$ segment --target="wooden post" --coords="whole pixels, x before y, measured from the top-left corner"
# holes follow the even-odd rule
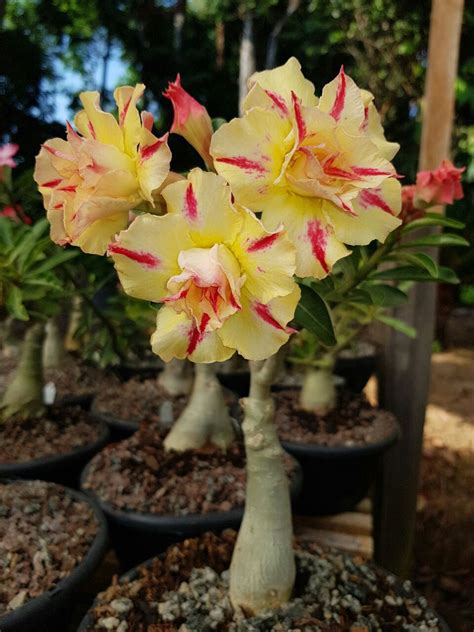
[[[379,398],[382,405],[396,414],[402,426],[402,439],[387,455],[383,462],[377,488],[375,508],[375,560],[384,567],[402,576],[408,576],[410,572],[414,539],[417,491],[422,447],[423,429],[430,377],[431,349],[435,325],[436,285],[427,283],[414,287],[408,304],[397,310],[396,316],[415,327],[418,333],[414,341],[390,329],[387,334],[381,378]],[[427,68],[419,165],[420,170],[432,169],[449,156],[454,109],[454,87],[457,70],[464,0],[432,0]]]

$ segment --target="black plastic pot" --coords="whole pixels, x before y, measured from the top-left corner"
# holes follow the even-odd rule
[[[243,369],[243,370],[228,372],[217,372],[217,377],[223,386],[236,393],[240,397],[244,397],[248,396],[250,385],[250,374],[249,370]]]
[[[95,499],[108,519],[111,540],[122,569],[126,570],[163,551],[171,545],[184,539],[197,536],[208,531],[218,533],[227,528],[238,529],[243,518],[243,508],[231,510],[227,512],[218,512],[207,514],[194,514],[181,516],[149,514],[118,510],[103,501],[91,491],[83,488],[83,482],[87,475],[87,465],[81,476],[81,487],[84,493],[88,494]],[[292,481],[291,492],[292,500],[298,497],[303,483],[301,470],[298,466]]]
[[[78,566],[52,589],[29,601],[24,605],[5,615],[0,618],[0,632],[66,632],[77,591],[80,587],[95,571],[107,550],[108,540],[107,522],[98,504],[85,494],[66,488],[66,492],[75,498],[87,502],[92,508],[98,521],[99,529],[89,551]]]
[[[7,478],[14,477],[26,479],[39,479],[73,487],[78,487],[81,472],[87,462],[108,443],[110,434],[107,426],[103,422],[100,426],[100,436],[94,443],[83,446],[69,453],[47,456],[19,463],[0,463],[0,478]]]
[[[359,393],[363,390],[370,378],[376,370],[378,356],[375,346],[372,352],[362,356],[348,357],[340,356],[337,358],[334,370],[334,374],[344,379],[344,388],[354,393]]]
[[[371,485],[374,481],[381,457],[399,438],[399,429],[398,424],[391,434],[381,441],[362,446],[323,446],[282,441],[283,448],[295,457],[301,465],[303,473],[303,487],[295,506],[296,513],[313,516],[335,514],[352,510],[368,493]]]
[[[156,377],[163,370],[163,366],[157,363],[150,363],[144,364],[123,364],[110,367],[113,372],[123,381],[126,381],[134,377],[138,377],[143,380],[146,379],[150,379]]]
[[[139,578],[140,575],[138,567],[139,566],[151,567],[154,558],[151,558],[146,561],[131,569],[119,578],[119,582],[123,583],[127,581],[133,581]],[[91,613],[89,611],[81,622],[77,631],[78,632],[87,632],[94,624],[94,619]],[[437,618],[441,632],[451,632],[451,630],[447,624],[437,613],[430,609],[427,611],[431,616]],[[403,582],[398,579],[396,585],[400,594],[402,594],[403,587],[402,589]],[[163,556],[154,556],[158,558]],[[315,599],[317,599],[317,595],[315,595]]]
[[[92,410],[90,413],[91,418],[99,422],[107,425],[110,433],[110,441],[115,442],[120,441],[129,437],[137,431],[139,427],[139,423],[118,418],[108,414]]]

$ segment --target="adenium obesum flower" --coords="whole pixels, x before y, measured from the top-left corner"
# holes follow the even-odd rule
[[[282,229],[272,232],[267,231],[253,213],[233,203],[230,188],[220,176],[194,168],[186,180],[169,185],[163,192],[168,212],[165,216],[144,215],[137,217],[127,230],[121,232],[116,241],[109,249],[125,291],[132,296],[164,304],[157,313],[156,330],[151,339],[153,351],[166,361],[175,358],[188,358],[195,362],[225,361],[237,351],[246,359],[259,360],[271,356],[286,342],[293,330],[286,325],[293,317],[301,293],[293,278],[295,267],[295,250]]]
[[[406,224],[425,215],[425,210],[415,207],[415,203],[416,185],[407,185],[402,187],[402,208],[399,216],[403,224]]]
[[[461,182],[461,175],[464,171],[466,167],[456,168],[450,160],[443,160],[438,168],[432,171],[420,171],[417,175],[416,181],[415,204],[420,207],[433,206],[443,204],[452,204],[454,200],[462,199],[463,193]]]
[[[19,145],[10,143],[0,146],[0,183],[3,179],[3,168],[6,166],[12,168],[16,168],[16,163],[13,158],[19,150]]]
[[[237,201],[256,212],[262,212],[262,222],[271,230],[283,223],[297,250],[297,275],[321,278],[327,275],[337,260],[351,253],[344,244],[361,245],[376,239],[383,242],[388,234],[400,224],[401,188],[390,160],[399,146],[386,140],[370,93],[361,91],[342,69],[336,79],[325,86],[319,101],[314,94],[314,86],[302,75],[299,62],[292,57],[284,66],[254,75],[250,80],[250,91],[244,103],[245,115],[222,126],[213,136],[210,152],[214,159],[214,167],[230,184]]]
[[[212,159],[209,153],[209,148],[213,131],[211,119],[205,107],[202,105],[183,89],[181,82],[180,75],[178,74],[175,82],[170,82],[168,88],[163,94],[167,98],[171,100],[174,112],[174,120],[171,128],[171,132],[181,135],[193,146],[203,159],[207,165],[212,165]]]
[[[101,111],[98,92],[83,92],[80,96],[84,109],[75,116],[76,131],[68,123],[67,128],[67,140],[56,138],[46,141],[37,157],[34,177],[39,186],[50,223],[52,240],[61,245],[72,244],[89,253],[103,254],[116,233],[127,226],[129,211],[145,205],[149,208],[154,207],[156,199],[169,174],[171,155],[167,142],[167,136],[159,138],[152,133],[153,116],[148,112],[139,113],[136,106],[144,91],[144,84],[139,84],[134,87],[126,86],[115,89],[114,96],[118,109],[118,122],[112,114]]]

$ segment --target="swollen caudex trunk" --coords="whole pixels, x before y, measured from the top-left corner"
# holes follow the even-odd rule
[[[234,431],[232,423],[223,395],[222,387],[215,375],[215,366],[207,364],[196,364],[195,369],[195,376],[193,390],[188,404],[175,423],[164,441],[164,445],[167,450],[183,451],[189,449],[197,449],[209,443],[224,450],[228,448],[234,439]]]
[[[247,463],[247,478],[245,512],[236,543],[230,569],[230,598],[234,608],[241,609],[247,614],[257,614],[269,609],[278,608],[288,601],[293,589],[296,572],[292,541],[293,537],[289,482],[284,469],[283,454],[274,421],[274,406],[270,392],[271,380],[258,384],[258,371],[252,367],[252,382],[250,396],[243,400],[245,416],[242,428],[244,433]]]
[[[184,360],[173,359],[166,364],[158,379],[158,383],[171,395],[176,396],[189,394],[191,390],[193,382],[193,377],[190,364]]]
[[[337,394],[334,379],[332,367],[324,367],[316,369],[312,368],[306,371],[300,396],[300,405],[304,410],[321,415],[325,415],[335,408],[337,401]]]
[[[69,320],[65,338],[65,347],[68,352],[77,352],[80,348],[80,343],[76,337],[81,323],[82,315],[82,297],[79,295],[74,295],[72,302],[72,307],[69,316]]]
[[[37,323],[28,329],[23,342],[20,361],[13,378],[5,392],[0,405],[0,419],[7,420],[14,415],[18,415],[23,418],[29,418],[38,416],[44,411],[42,390],[43,386],[42,356],[44,333],[44,324]]]
[[[46,369],[60,369],[64,366],[66,359],[66,352],[64,342],[64,338],[56,318],[52,318],[47,321],[45,331],[46,333],[43,348],[43,367]]]

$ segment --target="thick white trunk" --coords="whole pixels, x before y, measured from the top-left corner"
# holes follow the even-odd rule
[[[193,383],[193,377],[190,363],[184,360],[174,359],[165,364],[163,371],[159,374],[158,381],[159,385],[163,387],[169,394],[174,396],[181,395],[186,395],[190,393]]]
[[[44,324],[37,323],[27,330],[22,347],[20,361],[13,379],[8,386],[3,396],[0,406],[0,419],[5,421],[17,414],[23,418],[36,417],[44,411],[43,400],[43,393],[42,354],[44,334]]]
[[[239,111],[241,116],[243,114],[242,105],[248,91],[248,87],[247,82],[251,75],[255,72],[256,68],[253,23],[253,15],[247,11],[243,17],[243,25],[239,59]]]
[[[259,368],[251,362],[252,379],[250,395],[243,402],[245,417],[243,424],[247,463],[247,480],[245,512],[234,551],[230,569],[230,598],[234,608],[241,608],[245,613],[257,614],[263,611],[280,607],[291,597],[296,574],[293,548],[292,520],[289,483],[284,469],[283,454],[274,422],[274,406],[270,391],[270,385],[278,371],[278,363],[275,356]]]
[[[66,353],[63,336],[56,318],[52,318],[47,321],[45,330],[46,334],[43,346],[43,367],[46,369],[60,369],[64,366],[66,358]]]
[[[331,367],[315,369],[310,368],[306,371],[300,396],[300,405],[304,410],[321,415],[325,415],[335,408],[337,400],[337,394]]]
[[[198,449],[209,442],[224,450],[227,449],[234,439],[234,431],[232,423],[223,395],[222,387],[215,375],[215,366],[207,364],[197,364],[195,368],[195,378],[191,397],[186,407],[171,429],[164,442],[164,446],[168,450],[183,451],[187,449]]]

